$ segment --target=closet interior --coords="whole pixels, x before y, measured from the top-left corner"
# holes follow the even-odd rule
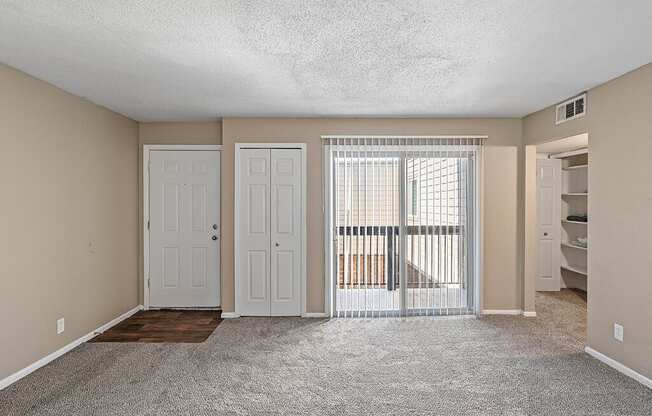
[[[588,212],[588,176],[589,172],[588,153],[587,149],[552,156],[561,159],[561,240],[560,244],[561,254],[560,258],[561,286],[581,289],[586,291],[588,274],[587,259],[589,247],[588,236],[589,217]]]
[[[537,170],[537,191],[538,197],[537,212],[539,232],[538,250],[539,260],[539,274],[537,280],[537,291],[556,291],[566,287],[586,291],[588,275],[587,259],[589,248],[588,234],[589,220],[588,200],[589,190],[588,186],[589,162],[588,147],[557,153],[538,153]]]

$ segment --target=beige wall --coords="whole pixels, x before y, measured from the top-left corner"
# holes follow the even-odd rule
[[[143,144],[176,144],[195,145],[222,144],[222,128],[221,121],[216,120],[206,122],[144,122],[138,124],[138,206],[138,226],[139,246],[138,251],[139,255],[138,276],[138,291],[140,302],[143,303],[144,294],[143,257],[143,185],[142,169],[143,153]]]
[[[0,346],[0,380],[27,366],[124,313],[139,304],[136,279],[138,258],[137,179],[137,153],[138,131],[137,123],[6,66],[0,64],[0,174],[3,194],[0,206],[0,269],[0,327],[2,331]],[[56,319],[65,317],[65,333],[56,335]]]
[[[533,114],[524,119],[524,142],[530,144],[584,132],[589,134],[590,171],[589,180],[589,235],[590,247],[588,261],[588,346],[622,363],[647,377],[652,377],[652,262],[650,237],[652,229],[652,168],[650,162],[652,151],[652,63],[588,91],[587,116],[555,127],[553,107]],[[613,340],[613,323],[624,324],[624,343]]]
[[[490,138],[484,152],[483,227],[484,236],[483,247],[483,310],[523,309],[522,265],[519,257],[522,244],[522,231],[520,227],[521,196],[518,190],[520,182],[518,156],[520,150],[518,146],[493,146]]]
[[[523,184],[524,188],[523,208],[524,222],[523,273],[523,285],[524,289],[523,298],[523,308],[525,312],[536,312],[535,297],[535,281],[538,270],[538,249],[537,200],[537,178],[536,163],[537,157],[536,146],[531,145],[526,145],[523,150],[524,158],[524,180]]]
[[[204,122],[145,122],[139,123],[139,139],[141,148],[143,144],[221,144],[222,126],[219,120]]]
[[[523,119],[523,141],[524,145],[538,144],[577,135],[588,131],[588,121],[592,113],[591,109],[587,111],[587,116],[560,124],[555,126],[555,119],[556,109],[554,105],[531,114]],[[589,91],[588,95],[592,95]]]
[[[222,227],[223,231],[222,260],[222,304],[225,311],[234,311],[234,200],[228,197],[234,195],[234,143],[239,142],[308,142],[308,159],[307,186],[308,190],[307,231],[309,236],[307,252],[308,268],[307,312],[320,312],[324,310],[323,229],[322,198],[322,161],[320,136],[330,134],[420,135],[460,134],[489,135],[485,166],[486,173],[484,206],[485,210],[485,263],[484,309],[520,309],[522,302],[521,267],[518,257],[519,248],[522,244],[518,218],[520,202],[517,155],[521,144],[521,119],[389,119],[379,118],[365,119],[343,118],[296,119],[286,118],[225,118],[223,122],[222,191]]]

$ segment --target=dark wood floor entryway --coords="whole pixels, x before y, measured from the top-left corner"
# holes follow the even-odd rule
[[[155,311],[141,311],[105,332],[93,338],[88,342],[132,342],[155,343],[202,343],[210,336],[221,321],[221,311],[196,311],[174,310],[157,310]]]

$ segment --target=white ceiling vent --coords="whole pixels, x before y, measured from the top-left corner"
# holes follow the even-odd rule
[[[559,104],[556,108],[556,125],[564,122],[582,117],[586,114],[586,94],[582,94]]]

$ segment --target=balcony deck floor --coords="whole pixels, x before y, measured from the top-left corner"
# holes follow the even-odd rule
[[[467,288],[452,287],[448,288],[407,288],[407,305],[408,313],[421,315],[436,314],[459,314],[455,310],[459,308],[465,309],[467,305]],[[385,288],[355,288],[345,289],[337,288],[337,310],[341,313],[355,311],[379,312],[380,316],[387,314],[396,313],[400,310],[400,290],[389,291]]]

